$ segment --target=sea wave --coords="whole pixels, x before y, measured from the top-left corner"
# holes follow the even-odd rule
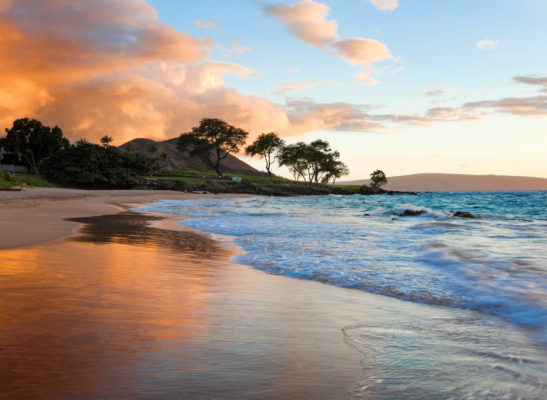
[[[212,233],[231,236],[247,252],[236,256],[235,261],[272,273],[359,289],[417,302],[467,308],[502,316],[516,323],[530,327],[547,341],[547,257],[545,253],[547,194],[542,192],[513,196],[506,193],[439,193],[419,195],[420,205],[405,204],[406,196],[338,196],[282,198],[208,199],[192,201],[163,201],[148,207],[147,211],[190,216],[182,224],[188,227]],[[453,210],[471,210],[484,217],[480,219],[455,218]],[[404,210],[421,211],[418,217],[392,217],[404,214]]]

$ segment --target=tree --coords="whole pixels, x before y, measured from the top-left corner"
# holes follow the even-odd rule
[[[326,175],[323,178],[322,183],[327,183],[332,179],[332,185],[334,185],[337,179],[343,176],[348,175],[350,171],[346,164],[340,161],[336,160],[331,160],[326,167],[327,171]]]
[[[158,158],[151,158],[136,152],[124,152],[113,146],[93,144],[84,139],[57,152],[42,162],[41,170],[44,174],[58,182],[95,187],[129,187],[143,182],[145,176],[152,175],[162,167],[162,160]]]
[[[348,168],[338,160],[340,153],[332,150],[328,142],[319,139],[307,144],[300,142],[295,144],[282,147],[279,153],[278,160],[280,166],[287,166],[297,181],[301,176],[311,187],[312,183],[327,182],[335,175],[341,176]]]
[[[271,181],[273,181],[273,178],[271,170],[271,165],[277,158],[279,149],[284,145],[284,141],[279,136],[273,132],[260,134],[254,142],[245,149],[246,155],[255,156],[257,155],[265,159],[266,165],[266,169]]]
[[[376,188],[378,188],[383,185],[387,183],[387,179],[386,176],[383,171],[379,170],[376,170],[371,173],[370,177],[371,183],[371,187]]]
[[[284,166],[288,167],[293,176],[294,180],[298,181],[301,176],[306,182],[306,178],[305,174],[308,168],[308,164],[306,156],[306,151],[307,145],[302,142],[298,142],[298,143],[281,147],[278,156],[278,162],[279,166]]]
[[[206,118],[201,120],[199,126],[192,128],[191,132],[180,135],[177,144],[179,151],[183,152],[191,148],[190,155],[199,157],[209,166],[215,170],[219,176],[222,176],[221,169],[221,161],[227,157],[230,153],[239,152],[241,148],[245,143],[248,133],[240,128],[237,128],[219,119],[212,119]]]
[[[6,129],[6,136],[3,141],[3,145],[7,151],[16,154],[23,159],[30,173],[37,174],[40,163],[48,157],[54,154],[60,150],[69,146],[68,140],[64,137],[61,129],[57,126],[52,128],[45,126],[38,120],[26,118],[14,120],[13,125],[10,129]]]
[[[110,144],[113,140],[113,138],[108,136],[107,134],[100,139],[101,144],[105,147],[111,146],[110,145]]]

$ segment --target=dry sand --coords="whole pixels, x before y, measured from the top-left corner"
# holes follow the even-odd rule
[[[221,195],[209,194],[199,194],[168,191],[133,190],[88,190],[53,188],[33,188],[16,192],[0,191],[0,249],[12,248],[29,246],[56,240],[73,234],[79,223],[63,220],[65,219],[110,214],[124,209],[126,204],[146,203],[163,199],[188,199],[204,197],[242,197],[238,194],[225,194]]]

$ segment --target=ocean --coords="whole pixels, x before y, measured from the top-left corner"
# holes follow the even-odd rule
[[[308,280],[395,298],[405,303],[428,305],[423,315],[393,316],[393,325],[371,326],[361,322],[341,329],[346,341],[370,358],[369,349],[381,348],[382,365],[389,365],[393,379],[380,392],[388,398],[405,395],[420,397],[419,389],[431,385],[431,371],[438,370],[450,383],[437,382],[430,393],[449,399],[449,393],[465,394],[475,398],[541,398],[545,395],[547,332],[547,192],[434,192],[415,195],[269,197],[175,201],[162,201],[137,210],[186,216],[180,223],[184,226],[234,240],[245,252],[234,257],[234,261],[273,274]],[[427,316],[428,310],[453,313],[454,318]],[[475,218],[454,217],[456,211],[470,212]],[[428,373],[409,373],[409,368],[423,367]],[[406,216],[404,210],[419,211],[420,215]],[[362,387],[369,388],[373,383],[365,382]]]
[[[500,316],[537,332],[537,339],[547,342],[547,192],[443,192],[389,196],[308,196],[284,198],[274,197],[227,199],[205,199],[194,201],[163,201],[143,210],[163,213],[190,216],[180,224],[201,231],[234,237],[236,243],[246,251],[233,260],[273,274],[279,274],[386,295],[409,301],[476,310]],[[469,211],[477,218],[463,218],[450,216],[457,211]],[[423,210],[420,216],[401,216],[405,210]]]

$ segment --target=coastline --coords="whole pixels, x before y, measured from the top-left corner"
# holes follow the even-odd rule
[[[208,194],[186,193],[173,191],[129,190],[90,190],[51,188],[34,188],[23,190],[19,192],[0,192],[0,249],[6,249],[32,246],[57,240],[73,235],[79,227],[78,223],[65,219],[111,214],[125,210],[130,206],[136,206],[164,199],[183,200],[203,198],[241,197],[257,195],[231,194]]]
[[[30,244],[27,236],[8,249],[0,249],[0,370],[0,381],[4,382],[0,398],[55,398],[59,397],[98,398],[216,398],[236,399],[249,398],[348,398],[362,387],[361,380],[367,378],[360,366],[361,354],[349,345],[340,329],[352,321],[351,312],[331,306],[363,294],[280,276],[273,276],[229,260],[240,248],[228,240],[213,240],[211,235],[178,225],[179,218],[143,212],[123,212],[127,208],[162,199],[197,199],[216,195],[156,193],[126,193],[115,191],[87,198],[84,193],[74,193],[71,198],[39,196],[21,201],[16,207],[1,207],[5,216],[11,213],[13,223],[19,222],[18,234],[32,228],[36,219],[45,224],[62,221],[40,241]],[[150,371],[160,353],[162,361],[161,368],[170,371],[166,376]],[[29,214],[29,219],[17,222],[15,217],[26,210]],[[135,366],[135,358],[144,364]]]
[[[229,261],[238,248],[228,242],[213,240],[211,235],[175,224],[181,218],[124,209],[163,199],[219,198],[223,196],[169,192],[130,191],[33,191],[31,197],[1,201],[0,222],[10,221],[15,230],[1,229],[0,244],[11,235],[20,237],[11,250],[0,250],[0,366],[0,381],[8,382],[0,397],[78,398],[266,398],[443,398],[484,393],[483,380],[496,398],[511,392],[520,364],[537,366],[543,350],[527,340],[525,332],[497,317],[478,312],[409,302],[353,289],[275,275]],[[525,380],[540,397],[544,388],[538,377]],[[42,236],[21,236],[32,229],[43,231]]]

